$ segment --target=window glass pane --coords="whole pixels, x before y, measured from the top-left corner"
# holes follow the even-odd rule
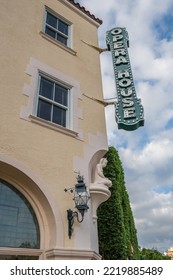
[[[67,45],[67,38],[64,37],[59,34],[57,34],[57,40],[61,42],[62,44]]]
[[[65,105],[63,106],[67,106],[68,104],[68,89],[64,88],[63,86],[57,85],[55,87],[55,101],[59,103]]]
[[[57,28],[57,18],[49,13],[47,13],[46,23],[52,26],[52,27]]]
[[[58,30],[67,35],[68,35],[68,25],[60,20],[58,22]]]
[[[39,95],[43,96],[52,100],[53,98],[53,91],[54,83],[42,77],[41,76],[40,86],[40,90]]]
[[[34,212],[30,204],[21,193],[20,193],[12,186],[6,182],[0,179],[0,247],[5,247],[28,248],[40,248],[40,236],[38,223]]]
[[[45,32],[46,33],[55,39],[56,37],[56,32],[50,28],[48,27],[46,27]]]
[[[64,127],[66,127],[66,110],[63,109],[56,106],[54,106],[53,111],[53,120],[52,120],[53,122],[58,124]]]
[[[43,100],[39,99],[38,106],[37,116],[46,120],[51,121],[51,109],[52,105],[49,103]]]

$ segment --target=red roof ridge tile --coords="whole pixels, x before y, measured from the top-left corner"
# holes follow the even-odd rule
[[[74,1],[75,0],[66,0],[76,7],[81,11],[87,15],[95,21],[101,25],[103,22],[101,19],[95,17],[95,15],[90,13],[90,11],[86,10],[86,8],[85,7],[80,5],[79,3]]]

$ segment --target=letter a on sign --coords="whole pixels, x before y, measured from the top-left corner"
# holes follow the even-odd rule
[[[144,111],[140,99],[137,98],[134,84],[133,79],[131,67],[128,52],[129,42],[128,38],[128,34],[125,28],[121,28],[117,27],[119,28],[114,28],[107,32],[106,37],[106,41],[108,48],[112,54],[113,65],[116,85],[117,91],[118,101],[115,105],[115,116],[119,129],[122,129],[130,131],[137,129],[139,127],[144,125]]]

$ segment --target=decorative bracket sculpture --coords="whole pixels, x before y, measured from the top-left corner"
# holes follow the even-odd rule
[[[109,179],[104,176],[103,172],[103,168],[106,167],[107,163],[107,159],[105,158],[101,158],[99,163],[96,166],[94,174],[94,181],[91,185],[90,183],[90,193],[92,206],[92,210],[93,222],[95,223],[97,219],[97,209],[101,203],[106,202],[104,201],[108,200],[111,195],[111,193],[109,189],[112,185],[112,183]]]

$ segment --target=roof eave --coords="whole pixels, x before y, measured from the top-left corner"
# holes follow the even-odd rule
[[[82,6],[78,3],[77,3],[73,0],[59,0],[62,2],[67,5],[73,9],[88,20],[90,21],[98,27],[104,22],[100,19],[95,17],[96,16],[90,13],[90,12],[85,9],[86,8]]]

